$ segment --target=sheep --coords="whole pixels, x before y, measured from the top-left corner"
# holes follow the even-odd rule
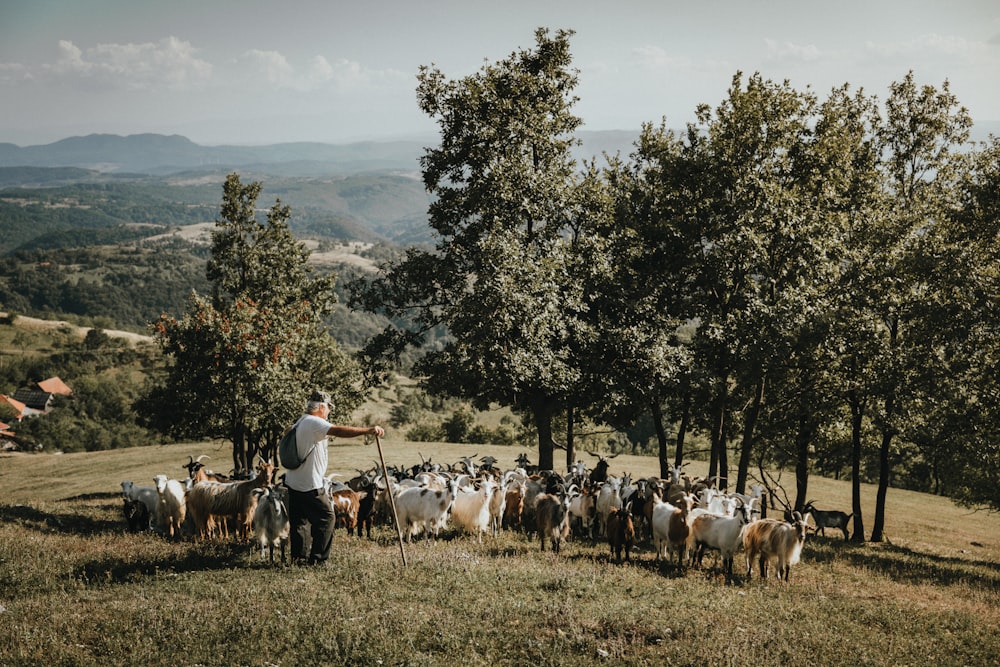
[[[181,527],[184,522],[186,513],[185,492],[184,486],[177,479],[169,479],[163,474],[159,474],[153,477],[158,496],[157,517],[157,524],[163,528],[169,537],[181,538]]]
[[[541,547],[541,551],[544,551],[546,538],[549,538],[553,553],[559,554],[561,541],[569,535],[569,518],[568,509],[570,500],[568,496],[563,496],[556,494],[542,493],[535,498],[535,519]]]
[[[809,501],[802,508],[803,513],[811,515],[815,524],[815,531],[824,536],[826,527],[841,529],[845,541],[849,538],[848,526],[849,522],[853,514],[847,514],[841,511],[825,511],[819,510],[814,507],[813,501]]]
[[[419,487],[403,488],[395,497],[395,504],[398,521],[401,528],[405,527],[407,542],[411,542],[413,537],[422,530],[426,531],[426,539],[436,538],[452,507],[457,493],[457,483],[453,480],[449,480],[444,490],[435,490]]]
[[[491,523],[490,502],[497,483],[490,477],[481,482],[479,489],[469,488],[458,489],[451,511],[451,519],[458,527],[466,532],[476,534],[479,542],[482,543],[482,534],[490,530]]]
[[[155,528],[155,522],[156,514],[159,503],[159,495],[155,487],[143,486],[137,486],[130,480],[125,480],[121,482],[124,498],[131,500],[139,500],[145,505],[150,523],[149,528]]]
[[[124,498],[124,502],[123,513],[127,523],[129,532],[139,532],[149,529],[150,525],[150,518],[148,510],[145,504],[140,500],[133,500],[128,498]]]
[[[748,524],[743,535],[743,545],[746,552],[747,580],[751,577],[754,558],[759,557],[759,573],[762,580],[767,581],[767,565],[772,559],[777,562],[776,574],[779,581],[788,582],[790,566],[799,562],[801,551],[806,535],[806,523],[800,512],[793,512],[793,523],[770,519],[764,519]]]
[[[262,461],[258,467],[258,473],[255,478],[236,482],[214,482],[208,481],[196,483],[186,493],[187,510],[191,514],[197,535],[203,539],[214,536],[215,517],[234,517],[237,522],[237,533],[244,538],[249,535],[252,529],[252,519],[257,499],[252,494],[252,489],[268,487],[271,483],[275,466],[267,461]]]
[[[252,488],[251,493],[257,500],[252,519],[252,526],[254,538],[260,545],[261,560],[265,558],[265,547],[267,550],[270,563],[274,564],[274,549],[277,545],[280,549],[280,561],[283,566],[286,562],[286,545],[289,541],[290,531],[290,523],[287,508],[283,494],[279,487]]]
[[[621,555],[623,549],[626,563],[630,561],[630,553],[635,543],[635,529],[632,517],[632,510],[631,503],[627,503],[624,507],[612,511],[608,516],[607,527],[608,538],[611,555],[618,564],[622,562]]]
[[[741,536],[744,528],[750,521],[750,507],[746,504],[738,501],[734,516],[728,517],[710,514],[702,514],[693,519],[690,525],[690,532],[688,543],[692,562],[698,554],[699,565],[701,549],[705,547],[719,550],[727,583],[732,582],[734,553],[742,546]]]

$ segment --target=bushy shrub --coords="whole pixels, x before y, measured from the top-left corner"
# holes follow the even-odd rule
[[[436,425],[424,422],[416,425],[406,432],[406,439],[415,442],[438,442],[443,440],[443,431],[440,425]]]

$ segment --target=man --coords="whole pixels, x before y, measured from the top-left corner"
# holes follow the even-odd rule
[[[284,484],[289,488],[289,507],[291,553],[293,562],[320,566],[328,559],[332,543],[335,519],[333,509],[325,488],[325,476],[328,464],[328,436],[348,438],[366,435],[383,436],[385,431],[379,426],[359,427],[332,425],[328,420],[332,407],[329,396],[326,392],[314,391],[308,401],[305,414],[296,424],[296,444],[300,455],[304,460],[300,467],[286,472]],[[305,548],[311,543],[308,555]]]

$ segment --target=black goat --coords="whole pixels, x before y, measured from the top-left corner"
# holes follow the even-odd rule
[[[815,508],[812,501],[808,501],[803,507],[803,513],[811,514],[814,522],[816,526],[815,531],[824,536],[826,527],[841,529],[845,541],[849,538],[848,527],[848,523],[853,514],[846,514],[841,511],[823,511]]]

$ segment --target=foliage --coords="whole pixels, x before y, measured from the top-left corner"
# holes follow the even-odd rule
[[[27,418],[17,423],[6,420],[12,427],[22,448],[32,450],[73,452],[124,448],[158,443],[156,435],[141,425],[139,417],[132,406],[145,389],[145,369],[156,364],[152,350],[138,350],[104,335],[64,343],[60,351],[44,355],[21,356],[18,360],[3,359],[0,365],[0,393],[9,394],[36,381],[58,376],[73,390],[72,397],[54,397],[52,410],[48,414]],[[36,347],[36,336],[24,336],[26,346]]]
[[[175,438],[212,437],[232,441],[234,468],[248,471],[256,455],[272,459],[278,436],[301,410],[306,396],[314,387],[329,390],[336,406],[334,416],[345,417],[361,402],[355,368],[322,326],[322,318],[333,309],[335,276],[312,278],[306,247],[294,239],[286,222],[291,211],[278,200],[268,212],[266,226],[256,219],[256,202],[261,190],[261,183],[242,184],[236,173],[225,181],[221,217],[213,233],[212,253],[206,273],[212,285],[212,297],[192,295],[186,315],[181,320],[165,314],[156,325],[156,337],[172,361],[165,379],[157,384],[144,404],[151,414],[150,422]]]
[[[0,258],[0,301],[8,308],[29,315],[109,316],[117,326],[141,330],[163,313],[182,309],[191,290],[204,291],[208,284],[204,276],[204,260],[191,253],[190,248],[169,249],[159,245],[141,247],[127,246],[64,249],[57,251],[24,251]]]
[[[580,205],[571,150],[580,120],[571,113],[576,74],[570,67],[569,32],[536,31],[536,49],[519,52],[466,78],[449,82],[437,68],[423,67],[419,75],[418,100],[422,110],[437,121],[441,129],[440,146],[429,149],[421,161],[425,185],[434,198],[429,207],[430,225],[436,234],[434,250],[410,249],[404,258],[390,265],[379,279],[360,290],[355,302],[370,310],[385,312],[400,327],[374,339],[367,353],[373,359],[399,354],[407,344],[424,342],[422,337],[436,326],[445,325],[450,337],[442,349],[432,351],[415,366],[431,390],[468,399],[479,409],[492,402],[520,406],[534,414],[538,429],[540,465],[552,467],[551,416],[570,394],[579,372],[572,351],[574,309],[581,309],[580,296],[565,278],[571,251],[563,234]]]

